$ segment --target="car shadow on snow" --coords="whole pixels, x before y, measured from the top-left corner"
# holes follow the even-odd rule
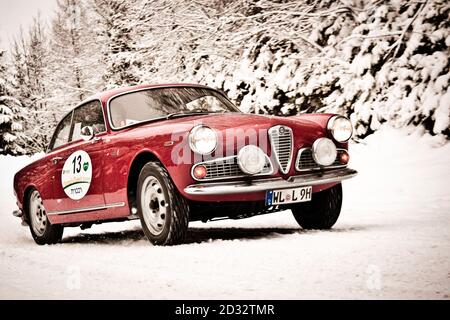
[[[186,243],[197,243],[208,242],[218,240],[251,240],[269,238],[278,237],[284,235],[292,234],[301,232],[301,230],[292,228],[280,228],[273,227],[269,228],[190,228],[186,239]]]
[[[219,240],[253,240],[283,237],[285,235],[300,234],[310,235],[317,234],[351,232],[364,230],[368,226],[353,226],[344,228],[337,228],[329,230],[305,230],[297,228],[284,228],[276,227],[254,228],[190,228],[183,244],[188,244],[208,242]],[[85,233],[81,233],[74,236],[64,237],[62,241],[64,243],[114,244],[121,243],[128,243],[136,241],[147,240],[142,230],[138,229],[116,232],[109,232],[93,234]]]

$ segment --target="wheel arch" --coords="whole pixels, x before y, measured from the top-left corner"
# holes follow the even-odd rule
[[[33,190],[37,190],[39,193],[39,191],[36,186],[31,184],[32,185],[28,185],[24,190],[22,202],[23,204],[23,209],[24,219],[27,223],[28,222],[30,221],[29,216],[29,196]]]
[[[137,208],[136,204],[136,200],[137,184],[140,172],[144,165],[149,162],[157,162],[164,166],[158,157],[155,153],[149,150],[145,150],[135,155],[131,163],[127,179],[127,198],[130,209]]]

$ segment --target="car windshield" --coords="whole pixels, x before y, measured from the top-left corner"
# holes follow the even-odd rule
[[[112,126],[117,129],[134,124],[155,119],[169,118],[175,115],[212,113],[237,112],[239,111],[228,99],[218,92],[212,89],[192,87],[172,87],[170,88],[164,88],[150,89],[127,93],[114,98],[109,104]]]

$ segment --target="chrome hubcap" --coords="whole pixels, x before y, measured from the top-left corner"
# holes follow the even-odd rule
[[[145,222],[152,234],[157,235],[161,234],[164,228],[166,221],[166,216],[167,208],[168,204],[163,191],[161,184],[156,177],[152,176],[148,176],[145,180],[142,187],[141,200],[140,198],[143,217]]]
[[[39,192],[35,190],[32,193],[30,197],[29,212],[30,213],[31,225],[35,234],[39,236],[43,235],[46,229],[48,222],[46,212]]]

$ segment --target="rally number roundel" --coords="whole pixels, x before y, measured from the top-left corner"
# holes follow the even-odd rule
[[[87,193],[89,189],[91,183],[92,177],[92,164],[91,159],[87,152],[80,150],[71,154],[65,162],[62,171],[61,182],[62,180],[62,187],[69,198],[74,200],[78,200],[84,197]]]

